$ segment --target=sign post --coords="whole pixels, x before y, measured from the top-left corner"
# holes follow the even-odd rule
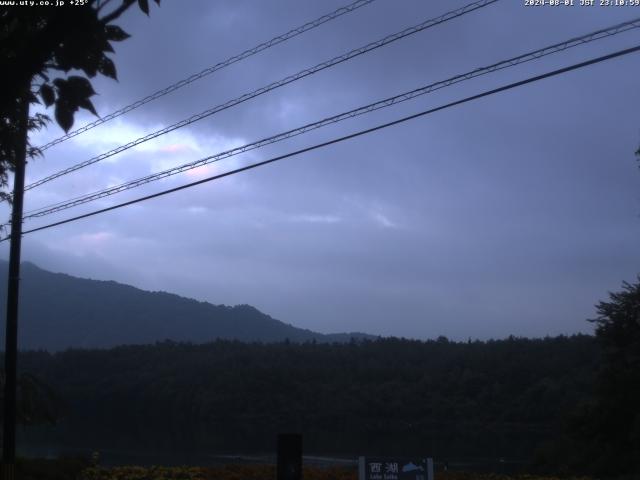
[[[277,480],[302,480],[302,434],[279,434],[277,438]]]

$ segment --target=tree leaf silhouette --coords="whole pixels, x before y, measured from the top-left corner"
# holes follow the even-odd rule
[[[149,9],[148,0],[138,0],[138,4],[141,10],[147,15],[149,15]]]
[[[101,74],[111,78],[117,81],[117,73],[116,68],[114,63],[109,57],[103,56],[99,63],[98,70]]]
[[[105,30],[107,39],[113,41],[121,41],[125,40],[131,36],[118,26],[114,25],[106,25]]]
[[[55,117],[58,124],[67,132],[70,130],[73,125],[74,121],[74,110],[71,109],[67,102],[62,101],[59,99],[55,107]]]
[[[48,107],[52,105],[55,101],[55,94],[53,89],[50,85],[46,84],[43,84],[40,89],[40,94],[43,100],[46,107]]]

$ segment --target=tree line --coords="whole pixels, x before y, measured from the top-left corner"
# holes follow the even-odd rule
[[[302,432],[306,452],[349,455],[432,455],[439,458],[481,457],[531,460],[542,447],[560,436],[567,413],[590,400],[600,354],[593,336],[580,335],[541,339],[509,338],[505,340],[452,342],[443,337],[428,342],[393,338],[337,344],[283,342],[270,344],[221,341],[198,345],[165,341],[154,345],[124,346],[106,350],[68,350],[56,353],[42,351],[22,352],[19,366],[54,388],[59,408],[58,423],[52,428],[26,429],[22,441],[86,447],[97,450],[115,448],[143,451],[272,452],[277,432]]]

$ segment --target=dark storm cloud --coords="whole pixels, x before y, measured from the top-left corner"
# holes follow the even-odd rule
[[[594,304],[626,279],[632,281],[640,266],[637,244],[640,236],[637,164],[632,154],[640,142],[638,115],[637,56],[630,56],[464,105],[326,149],[139,205],[25,237],[24,257],[58,271],[131,283],[144,288],[165,290],[218,303],[249,303],[284,321],[323,332],[351,330],[419,337],[446,335],[456,338],[588,332]],[[520,1],[503,1],[307,78],[30,192],[28,208],[78,195],[217,152],[637,16],[637,10],[620,8],[525,8]],[[380,1],[233,66],[47,152],[47,157],[28,166],[31,181],[379,38],[463,5],[464,1]],[[117,48],[120,83],[98,80],[96,107],[103,114],[340,6],[341,2],[280,1],[166,2],[148,18],[132,12],[121,24],[134,36]],[[636,31],[445,89],[409,103],[346,122],[177,177],[48,218],[57,219],[197,179],[246,162],[257,161],[461,98],[499,85],[633,45],[640,39]],[[60,133],[52,126],[41,141]]]

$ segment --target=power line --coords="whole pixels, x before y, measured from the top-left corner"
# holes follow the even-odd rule
[[[494,3],[500,0],[478,0],[458,9],[446,13],[436,18],[431,19],[388,36],[359,48],[355,49],[275,82],[211,108],[159,130],[80,163],[62,170],[26,186],[24,190],[29,190],[67,174],[103,160],[147,141],[198,121],[273,90],[291,83],[348,60],[439,24],[443,23]]]
[[[488,96],[528,84],[612,59],[640,51],[640,45],[602,56],[552,71],[490,90],[456,101],[411,115],[364,130],[282,155],[193,182],[112,206],[25,231],[22,234],[27,234],[72,222],[169,194],[205,183],[259,167],[281,160],[361,136],[396,125],[449,108]],[[10,238],[9,236],[0,240],[4,241]]]
[[[237,155],[274,143],[332,124],[394,105],[473,78],[541,58],[580,45],[621,33],[640,27],[640,17],[606,28],[602,29],[524,54],[484,67],[440,81],[342,113],[284,132],[207,157],[95,192],[70,199],[27,212],[23,219],[36,218],[54,213],[118,193],[164,178]]]
[[[284,34],[280,35],[218,63],[151,94],[137,101],[51,141],[37,148],[43,151],[78,135],[138,108],[143,105],[164,96],[215,72],[302,34],[319,26],[371,3],[376,0],[358,0],[348,5],[339,8],[332,12],[291,30]]]

